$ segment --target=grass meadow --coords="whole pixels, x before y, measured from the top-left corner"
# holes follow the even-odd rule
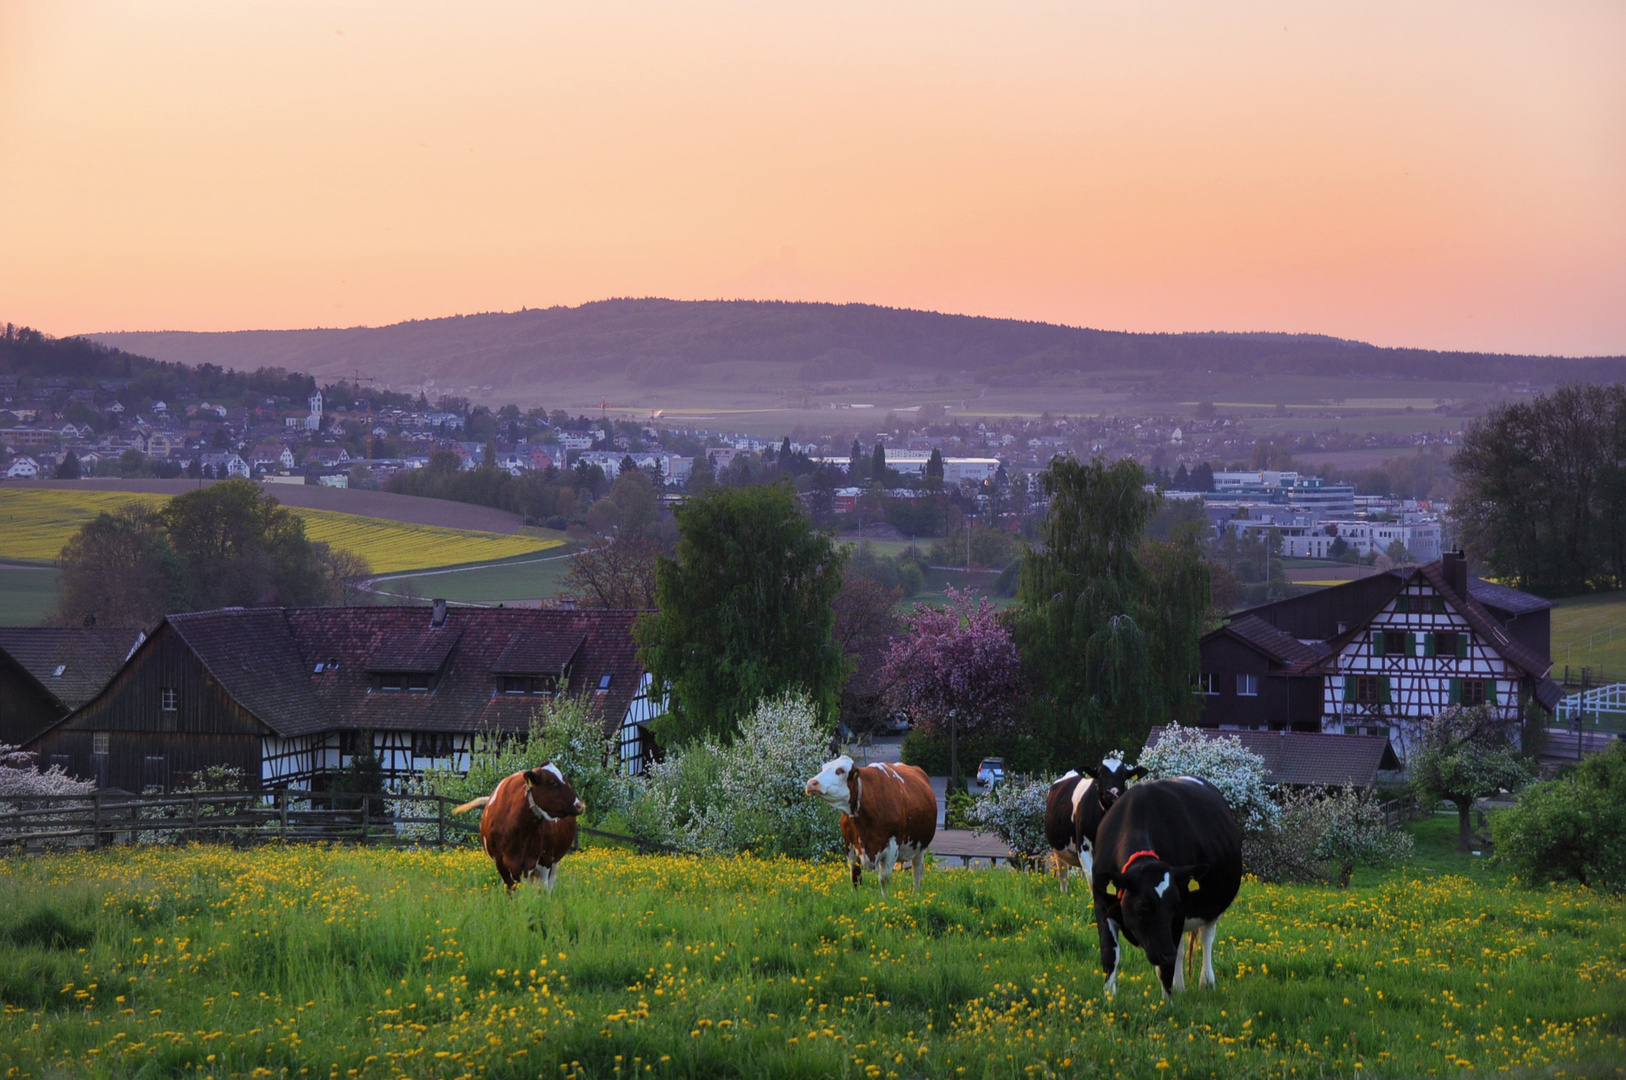
[[[562,534],[530,529],[508,535],[394,521],[324,510],[293,508],[305,520],[308,537],[351,550],[367,558],[376,574],[484,562],[546,551],[563,546]],[[47,563],[55,561],[62,548],[84,522],[98,514],[136,501],[161,506],[170,496],[93,490],[35,489],[13,487],[0,489],[0,558]]]
[[[840,866],[736,858],[640,857],[595,847],[565,860],[556,893],[506,896],[479,852],[193,847],[132,849],[0,859],[0,1076],[385,1077],[1186,1077],[1616,1075],[1626,1056],[1626,911],[1619,902],[1567,887],[1536,891],[1434,868],[1361,875],[1350,890],[1247,884],[1220,928],[1216,991],[1190,991],[1167,1006],[1141,953],[1129,953],[1116,1000],[1104,999],[1095,932],[1080,888],[1063,897],[1048,876],[997,871],[932,870],[918,896],[904,887],[882,900],[871,878],[855,893]]]
[[[491,564],[452,570],[438,570],[392,577],[378,582],[375,587],[380,595],[395,597],[442,597],[457,603],[491,603],[533,600],[558,596],[572,564],[563,547]]]
[[[1570,665],[1572,678],[1578,682],[1582,665],[1593,668],[1592,684],[1596,685],[1600,680],[1596,674],[1601,670],[1610,680],[1626,679],[1626,590],[1555,600],[1552,612],[1552,657],[1558,669],[1555,678],[1561,675],[1564,665]]]

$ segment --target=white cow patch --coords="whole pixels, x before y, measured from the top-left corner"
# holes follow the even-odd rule
[[[1072,807],[1075,817],[1085,795],[1093,786],[1094,780],[1088,780],[1075,786],[1072,798]]]
[[[880,770],[883,774],[903,784],[903,778],[895,769],[892,764],[878,763],[875,767]]]
[[[1054,782],[1056,783],[1060,783],[1078,776],[1080,774],[1075,770],[1070,770]]]
[[[1103,760],[1102,764],[1104,768],[1110,772],[1116,772],[1122,767],[1123,763],[1122,759],[1115,757],[1110,757]]]
[[[550,773],[562,782],[564,782],[564,777],[558,767],[550,762],[543,766],[543,770]]]
[[[1155,891],[1159,899],[1163,897],[1171,885],[1171,878],[1170,874],[1166,872],[1164,877],[1160,883],[1155,887]]]
[[[1193,776],[1186,775],[1182,775],[1175,778],[1179,780],[1199,784],[1203,784],[1206,782],[1201,779]]]

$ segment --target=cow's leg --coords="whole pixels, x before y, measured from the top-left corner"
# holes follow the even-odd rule
[[[1084,876],[1087,888],[1093,889],[1093,855],[1089,846],[1085,845],[1080,851],[1079,855],[1080,861],[1080,866]]]
[[[1064,851],[1057,849],[1053,849],[1054,868],[1055,874],[1058,880],[1061,892],[1065,895],[1068,890],[1070,867],[1064,859]]]
[[[1201,975],[1199,979],[1199,987],[1213,989],[1216,985],[1216,981],[1213,966],[1213,948],[1217,927],[1217,919],[1201,927],[1203,959],[1203,966]]]
[[[922,884],[925,865],[925,851],[923,850],[914,855],[912,862],[913,867],[914,885],[914,890],[918,892]]]
[[[1100,927],[1100,953],[1103,968],[1107,975],[1104,990],[1108,998],[1114,997],[1116,990],[1116,980],[1121,961],[1121,946],[1118,926],[1115,920],[1098,915],[1098,923]]]
[[[1176,992],[1182,992],[1186,991],[1185,972],[1185,963],[1188,953],[1189,935],[1182,932],[1178,937],[1176,955],[1172,980],[1172,989]]]
[[[879,854],[876,860],[877,875],[880,883],[882,896],[885,897],[888,884],[897,860],[898,848],[898,841],[893,837]]]
[[[852,847],[847,848],[847,859],[853,888],[857,889],[860,883],[863,865],[863,859],[862,852]]]
[[[550,893],[552,892],[556,881],[557,863],[544,869],[540,868],[540,880],[545,890]]]

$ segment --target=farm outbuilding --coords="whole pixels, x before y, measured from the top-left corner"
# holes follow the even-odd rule
[[[93,697],[145,637],[138,628],[0,626],[0,743],[23,745]]]
[[[234,608],[168,616],[94,697],[26,746],[74,774],[131,791],[169,787],[207,765],[240,767],[256,789],[322,789],[369,752],[377,759],[387,782],[404,780],[427,767],[466,768],[473,739],[481,734],[525,732],[537,704],[556,694],[584,694],[599,708],[608,734],[619,732],[623,764],[630,772],[642,769],[652,749],[646,723],[658,712],[630,633],[637,612],[433,607]]]
[[[1215,731],[1211,737],[1236,737],[1245,748],[1265,759],[1266,782],[1291,787],[1340,787],[1347,784],[1359,789],[1369,789],[1379,778],[1379,772],[1397,772],[1401,766],[1395,751],[1387,738],[1381,736],[1328,734],[1290,731],[1243,731]],[[1149,734],[1143,751],[1158,745],[1166,729],[1156,726]]]

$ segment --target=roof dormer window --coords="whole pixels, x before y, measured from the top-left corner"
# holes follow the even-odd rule
[[[54,668],[52,675],[53,678],[60,678],[65,674],[66,664],[59,664]]]

